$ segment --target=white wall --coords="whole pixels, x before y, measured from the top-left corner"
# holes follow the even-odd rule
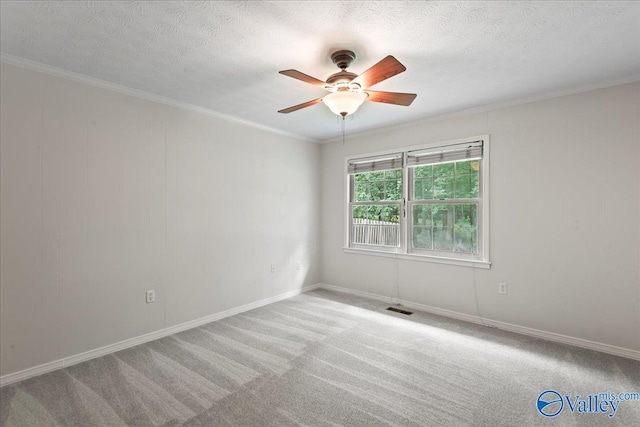
[[[324,283],[385,296],[390,296],[396,283],[401,299],[421,304],[633,350],[640,349],[640,85],[635,83],[546,100],[438,122],[428,122],[366,135],[347,137],[345,146],[338,142],[323,145],[321,149],[322,173],[322,254]],[[490,175],[490,239],[492,268],[488,270],[343,253],[344,235],[344,157],[489,133],[491,142]],[[508,296],[497,295],[497,282],[508,282]],[[476,306],[474,285],[477,289],[479,312]]]
[[[210,116],[162,105],[34,71],[1,64],[1,179],[0,374],[4,375],[276,295],[319,281],[319,146]],[[146,289],[156,289],[157,303],[145,304]],[[278,265],[275,273],[269,272],[271,263]]]
[[[320,281],[373,293],[390,296],[396,283],[402,299],[496,320],[640,351],[640,84],[625,85],[457,118],[347,138],[347,142],[318,145],[10,65],[1,64],[0,205],[0,376],[296,289]],[[479,135],[491,136],[491,271],[343,253],[344,156]],[[145,305],[144,291],[156,288],[158,302]],[[509,283],[509,295],[500,297],[496,291],[498,281]],[[477,289],[480,314],[475,306],[474,285]]]

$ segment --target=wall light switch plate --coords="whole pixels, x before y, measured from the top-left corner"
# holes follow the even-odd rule
[[[155,302],[156,299],[155,290],[149,290],[147,291],[146,292],[146,303],[151,303]]]
[[[498,293],[504,295],[508,294],[507,293],[507,284],[505,283],[499,283],[498,286]]]

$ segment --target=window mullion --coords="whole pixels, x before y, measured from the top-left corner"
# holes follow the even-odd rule
[[[482,199],[442,199],[444,200],[436,199],[425,199],[423,200],[412,200],[412,202],[419,204],[459,204],[480,203]]]
[[[403,155],[402,184],[403,212],[401,219],[401,251],[404,253],[409,253],[408,239],[409,237],[409,218],[408,207],[409,195],[411,191],[412,185],[411,186],[410,171],[406,165],[407,163],[407,155],[406,151]]]
[[[368,202],[370,201],[356,202],[351,202],[352,207],[353,206],[361,206],[382,205],[396,205],[401,206],[402,204],[402,200],[382,200],[380,201],[374,201]]]

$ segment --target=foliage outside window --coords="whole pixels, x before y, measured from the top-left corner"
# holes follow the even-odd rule
[[[414,167],[410,173],[414,190],[411,204],[412,232],[412,249],[461,253],[478,254],[478,216],[479,174],[480,164],[479,159]],[[444,200],[448,203],[439,203]]]
[[[483,201],[483,141],[474,141],[391,154],[394,162],[383,156],[349,160],[349,247],[381,251],[473,260],[483,260]]]
[[[351,235],[353,244],[371,245],[398,248],[400,244],[400,225],[402,190],[402,169],[391,169],[393,170],[364,172],[353,175],[354,185],[354,201],[351,207],[352,226]]]

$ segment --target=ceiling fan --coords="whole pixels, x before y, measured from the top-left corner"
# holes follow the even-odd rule
[[[405,106],[409,106],[417,96],[416,94],[391,92],[372,91],[369,87],[405,71],[406,67],[400,63],[397,59],[390,55],[386,57],[361,74],[357,75],[346,70],[356,56],[353,51],[345,50],[335,51],[331,56],[332,62],[342,70],[330,76],[325,82],[293,69],[280,71],[280,74],[288,76],[327,90],[330,93],[322,97],[278,111],[280,113],[288,113],[323,102],[329,107],[332,112],[345,118],[348,114],[353,114],[364,101],[379,102]]]

